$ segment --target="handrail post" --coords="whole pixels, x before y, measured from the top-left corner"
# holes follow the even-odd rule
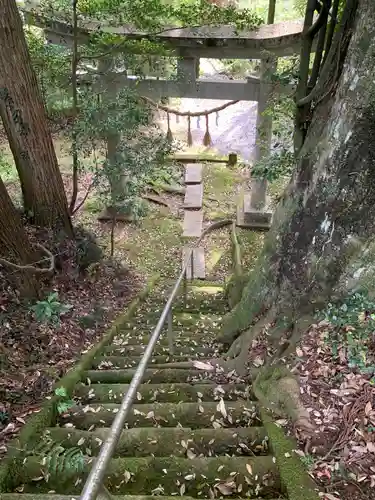
[[[168,313],[168,329],[167,333],[169,350],[169,353],[172,357],[174,353],[173,333],[173,322],[172,309],[171,307]]]
[[[190,255],[191,261],[191,280],[195,279],[194,278],[194,258],[193,249],[191,252],[191,257]]]
[[[183,285],[184,303],[184,309],[186,309],[187,305],[187,269],[185,268],[184,276],[183,281]]]

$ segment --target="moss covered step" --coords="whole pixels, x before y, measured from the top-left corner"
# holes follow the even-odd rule
[[[173,383],[197,381],[209,378],[208,374],[199,370],[191,369],[153,369],[149,368],[145,372],[143,379],[144,383],[148,382],[153,383]],[[83,381],[89,380],[93,383],[129,383],[132,379],[136,369],[121,369],[119,370],[89,370],[83,374]]]
[[[129,427],[145,427],[149,426],[174,427],[178,425],[194,429],[203,428],[212,428],[244,426],[261,426],[257,405],[251,402],[235,401],[220,405],[216,402],[188,403],[153,403],[135,404],[130,411],[126,421]],[[68,414],[60,418],[61,426],[71,425],[77,428],[86,430],[94,427],[106,427],[111,425],[120,408],[120,404],[105,403],[107,404],[95,404],[73,407]],[[220,407],[225,406],[223,411]]]
[[[184,300],[180,299],[175,302],[174,309],[177,313],[184,312],[192,314],[199,314],[199,313],[224,315],[229,309],[227,300],[221,297],[208,298],[202,297],[188,297],[188,299],[185,308]]]
[[[236,385],[230,384],[218,386],[217,384],[202,384],[173,383],[169,384],[142,384],[139,388],[136,399],[136,403],[168,402],[193,402],[218,400],[222,398],[226,400],[251,399],[252,395],[250,391],[250,387],[246,385]],[[122,398],[129,388],[129,384],[94,384],[90,386],[84,385],[77,387],[75,394],[83,403],[92,402],[120,402]]]
[[[187,297],[186,307],[185,307],[183,295],[174,302],[174,309],[176,312],[197,313],[214,313],[223,315],[228,309],[228,303],[224,295],[224,290],[222,286],[192,286],[194,287],[189,287]],[[165,303],[164,299],[163,305]]]
[[[79,500],[79,497],[73,497],[70,495],[43,494],[37,493],[26,494],[13,493],[3,493],[0,500]],[[146,495],[116,495],[114,500],[155,500],[155,496],[153,495],[148,496]],[[162,499],[165,500],[176,500],[176,496],[163,496]],[[197,500],[191,497],[184,495],[184,500]],[[270,500],[282,500],[286,497],[277,497],[279,498],[269,499]],[[259,497],[256,498],[258,499],[246,498],[246,500],[259,500]]]
[[[254,457],[181,458],[175,457],[116,458],[111,460],[105,475],[104,484],[110,492],[118,494],[136,494],[141,492],[145,495],[161,493],[167,495],[179,495],[183,492],[193,497],[209,495],[210,489],[215,489],[215,485],[227,484],[236,496],[245,496],[249,493],[256,492],[258,496],[271,497],[280,492],[281,486],[279,474],[272,456],[258,456]],[[85,481],[91,468],[93,459],[87,457],[83,473],[73,472],[69,475],[69,479],[64,481],[61,476],[57,477],[50,476],[48,482],[34,479],[43,477],[46,472],[46,467],[40,457],[28,457],[25,461],[21,472],[25,493],[38,491],[47,493],[52,490],[57,493],[80,494],[83,485],[78,479]],[[219,495],[220,488],[216,490]]]
[[[145,456],[172,456],[181,457],[192,456],[192,452],[197,456],[210,456],[231,454],[251,456],[268,454],[268,441],[266,432],[263,427],[254,427],[230,429],[202,429],[194,430],[183,428],[148,428],[135,428],[124,430],[121,435],[115,451],[115,456],[132,456],[136,457]],[[89,450],[92,456],[98,455],[101,444],[109,434],[110,428],[99,428],[91,432],[81,430],[65,428],[49,428],[48,433],[49,437],[57,443],[61,443],[64,448],[80,447],[85,454]]]
[[[94,361],[95,365],[92,366],[98,366],[98,362],[107,363],[107,366],[110,367],[115,365],[123,368],[132,367],[136,367],[139,363],[141,359],[141,356],[132,356],[121,354],[122,353],[112,355],[110,353],[106,355],[98,356]],[[182,355],[178,356],[174,355],[172,356],[170,354],[157,356],[152,357],[150,361],[150,365],[154,365],[160,368],[160,365],[164,365],[170,363],[177,363],[196,360],[197,356],[195,355]],[[209,356],[208,359],[212,359],[212,356]],[[116,365],[117,361],[121,364]],[[203,356],[199,358],[202,360]]]
[[[220,284],[215,283],[199,282],[196,281],[197,285],[188,285],[187,294],[187,305],[189,305],[188,309],[192,309],[192,306],[199,306],[199,310],[212,309],[213,313],[220,311],[222,305],[227,306],[224,287]],[[147,307],[155,309],[161,312],[167,302],[168,294],[161,294],[157,297],[153,297],[146,300],[141,306],[142,310],[147,311]],[[184,297],[181,289],[181,293],[174,303],[174,308],[178,311],[181,307],[181,312],[185,312],[186,310],[184,306]],[[170,285],[173,287],[174,283]]]
[[[73,497],[70,495],[44,494],[34,493],[21,493],[23,494],[15,493],[3,493],[0,498],[2,500],[79,500],[79,497]],[[115,495],[116,500],[155,500],[155,496],[139,495]],[[163,496],[163,500],[176,500],[176,496]],[[184,500],[196,500],[192,497],[184,496]]]
[[[173,315],[173,325],[178,326],[183,326],[188,329],[190,328],[194,331],[201,329],[206,329],[213,326],[217,327],[221,324],[223,316],[222,314],[205,314],[199,313],[195,314],[186,312],[179,312],[174,314]],[[124,329],[137,330],[143,326],[155,326],[161,314],[161,311],[155,311],[151,313],[146,313],[143,311],[139,311],[132,321],[124,324]]]
[[[173,342],[177,350],[178,347],[185,345],[188,340],[193,345],[200,346],[205,345],[210,346],[216,340],[216,334],[211,331],[207,331],[203,332],[198,330],[196,332],[186,331],[177,331],[173,330]],[[127,331],[116,336],[115,341],[121,340],[121,339],[129,345],[133,345],[142,344],[147,345],[151,337],[152,329],[147,333],[140,332],[134,333],[130,333]],[[163,331],[156,344],[157,345],[167,346],[168,344],[167,332]]]
[[[173,356],[175,360],[178,356],[196,357],[216,357],[220,350],[214,346],[191,345],[187,346],[186,344],[183,346],[178,346],[175,351],[176,351]],[[123,344],[118,342],[107,346],[103,349],[102,353],[109,355],[123,355],[142,356],[146,347],[145,345]],[[169,350],[167,346],[160,345],[156,345],[154,352],[154,356],[163,355],[169,355]]]
[[[140,358],[132,360],[125,356],[99,356],[93,360],[92,367],[101,370],[105,369],[124,368],[131,368],[138,365]],[[152,364],[154,369],[175,368],[193,368],[193,360],[180,360],[172,361],[169,356],[169,361],[156,363],[151,360],[150,364]]]

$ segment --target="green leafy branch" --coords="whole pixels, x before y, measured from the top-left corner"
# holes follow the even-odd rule
[[[70,398],[66,390],[66,388],[61,386],[61,387],[56,388],[54,392],[55,394],[58,398],[56,406],[57,411],[60,415],[65,413],[71,409],[74,405],[74,401]]]

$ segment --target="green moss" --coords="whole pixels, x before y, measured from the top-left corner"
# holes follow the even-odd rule
[[[0,492],[5,491],[10,491],[16,485],[23,467],[22,463],[25,450],[32,449],[34,444],[38,442],[44,431],[47,427],[51,427],[56,422],[57,414],[56,406],[59,400],[59,396],[53,396],[43,406],[40,412],[33,415],[23,428],[18,437],[9,444],[8,449],[8,453],[0,468]],[[92,361],[99,352],[112,341],[116,334],[120,332],[124,324],[135,311],[140,303],[153,287],[159,276],[154,276],[149,282],[147,286],[129,306],[124,314],[120,315],[116,320],[100,342],[86,353],[77,365],[55,384],[53,390],[59,387],[64,387],[69,396],[72,394],[77,383],[81,380],[84,373],[91,365]]]
[[[16,492],[11,494],[4,494],[1,496],[1,500],[72,500],[71,496],[52,494],[44,494],[42,495],[38,493],[32,494],[34,493],[29,494],[23,493],[17,494]],[[155,500],[155,495],[132,495],[131,498],[127,495],[116,495],[116,500]],[[163,496],[163,500],[176,500],[175,496]],[[193,497],[185,496],[184,494],[184,500],[194,500]]]
[[[296,379],[288,367],[282,364],[267,366],[260,368],[253,383],[253,391],[261,405],[271,409],[277,415],[284,418],[290,418],[294,421],[298,420],[299,412],[299,408],[297,405],[296,398],[288,390],[284,390],[280,385],[281,379],[286,379],[297,384]]]
[[[274,423],[272,418],[265,410],[261,410],[261,415],[263,423],[269,437],[271,450],[276,459],[276,462],[280,473],[282,486],[288,496],[288,500],[318,500],[319,497],[312,480],[309,476],[301,461],[294,451],[297,447],[295,441],[285,436],[284,431]]]
[[[181,265],[180,251],[183,243],[182,240],[181,221],[176,218],[172,217],[168,210],[161,208],[150,212],[145,218],[140,220],[137,225],[133,225],[133,232],[129,238],[123,243],[118,243],[116,246],[117,250],[124,253],[124,260],[144,273],[151,275],[162,270],[163,276],[175,278]],[[170,258],[172,254],[175,258]]]
[[[244,289],[247,284],[249,277],[247,274],[243,274],[239,275],[233,274],[228,282],[226,286],[226,295],[230,309],[233,309],[241,300]]]
[[[241,181],[240,176],[233,170],[229,169],[225,165],[215,164],[205,164],[203,172],[204,197],[206,209],[205,218],[212,219],[230,217],[236,213],[236,187]]]
[[[164,494],[180,494],[180,484],[184,483],[186,493],[195,497],[207,495],[211,487],[218,482],[227,480],[231,472],[236,472],[236,484],[242,484],[241,496],[251,496],[257,487],[258,494],[269,498],[271,493],[280,488],[279,476],[271,456],[259,456],[255,457],[217,457],[188,459],[179,457],[116,458],[110,461],[105,477],[105,485],[111,493],[132,495],[141,493],[152,494],[157,488],[162,487]],[[34,491],[47,492],[53,490],[59,493],[80,494],[83,484],[75,482],[73,478],[68,481],[50,479],[48,483],[41,481],[32,483],[33,478],[40,476],[43,468],[37,459],[30,457],[24,466],[25,488],[25,493]],[[84,472],[80,477],[85,481],[91,468],[91,464],[87,464]],[[124,479],[124,471],[130,472],[128,483]],[[184,479],[188,474],[192,476],[190,480]],[[251,466],[252,474],[247,471]]]
[[[243,269],[249,270],[254,268],[256,262],[262,251],[265,237],[263,233],[256,231],[250,231],[247,229],[236,228],[236,232],[241,251],[241,258]]]
[[[114,457],[144,457],[151,456],[166,457],[170,456],[181,457],[186,457],[186,447],[182,446],[181,441],[189,442],[189,449],[198,455],[211,456],[215,454],[223,455],[233,453],[242,443],[249,447],[255,455],[263,455],[267,450],[267,441],[265,431],[262,427],[243,428],[234,430],[230,429],[199,429],[195,430],[178,428],[155,428],[149,427],[127,429],[122,432],[117,444]],[[66,448],[81,447],[83,453],[88,448],[93,456],[97,455],[100,449],[100,444],[108,437],[108,429],[99,428],[92,431],[84,431],[75,429],[53,428],[49,430],[50,437],[56,442],[61,443]]]
[[[193,385],[188,383],[170,384],[142,384],[138,391],[141,397],[138,403],[169,402],[178,403],[182,401],[187,402],[197,402],[199,399],[204,402],[212,401],[218,398],[218,392],[216,384],[204,383],[200,384],[196,383]],[[88,395],[94,393],[96,403],[119,403],[129,388],[129,384],[97,384],[94,391],[92,386],[82,385],[75,392],[76,397],[81,398],[81,402],[88,403],[93,400]],[[247,385],[229,385],[224,384],[220,387],[225,391],[225,400],[232,401],[239,399],[246,399],[250,396]]]
[[[135,405],[126,420],[129,427],[147,427],[154,422],[165,427],[175,427],[179,424],[184,427],[188,427],[192,429],[207,428],[212,428],[212,423],[215,418],[220,421],[222,417],[221,413],[217,409],[217,401],[212,402],[197,403],[173,403],[169,402],[157,403],[147,403]],[[111,425],[119,409],[119,404],[111,403],[90,406],[96,410],[100,409],[94,412],[85,412],[78,408],[75,413],[69,417],[69,421],[73,423],[77,428],[86,430],[93,426],[103,425],[107,427]],[[242,426],[259,425],[260,421],[257,415],[257,407],[255,403],[240,400],[228,403],[227,408],[228,414],[233,418],[233,425]],[[152,421],[148,415],[150,412],[153,412]],[[204,410],[203,412],[199,411],[201,406]]]
[[[93,196],[88,199],[87,200],[84,205],[84,210],[92,214],[98,214],[102,209],[103,211],[103,202],[97,197]]]

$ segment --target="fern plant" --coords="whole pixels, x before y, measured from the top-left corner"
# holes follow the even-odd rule
[[[58,444],[52,444],[48,452],[44,457],[42,463],[45,467],[45,478],[46,482],[55,480],[64,481],[70,480],[78,475],[83,473],[85,462],[83,453],[81,449],[77,447],[67,449]]]
[[[41,458],[42,472],[43,477],[46,482],[51,482],[55,481],[64,482],[71,480],[79,475],[83,473],[85,465],[85,458],[82,450],[78,447],[66,448],[60,443],[54,442],[47,433],[43,437],[41,442],[32,452],[33,455]]]

